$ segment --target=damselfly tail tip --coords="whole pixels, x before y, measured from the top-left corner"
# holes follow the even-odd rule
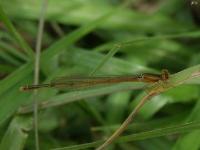
[[[20,91],[31,91],[41,88],[48,87],[51,85],[49,84],[39,84],[37,85],[27,85],[20,87]]]
[[[28,89],[28,87],[26,86],[22,86],[18,89],[22,92],[29,90]]]

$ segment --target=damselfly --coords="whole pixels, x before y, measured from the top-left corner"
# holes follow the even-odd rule
[[[138,82],[151,83],[155,83],[161,80],[162,81],[168,80],[169,76],[168,70],[164,69],[163,69],[161,73],[162,74],[155,74],[145,73],[140,75],[124,76],[100,76],[92,77],[94,76],[82,77],[61,77],[51,81],[51,82],[46,84],[30,85],[26,85],[21,87],[20,90],[22,91],[26,91],[43,88],[64,88],[68,89],[81,88],[85,88],[92,87],[98,85],[114,84],[118,83],[127,82]]]

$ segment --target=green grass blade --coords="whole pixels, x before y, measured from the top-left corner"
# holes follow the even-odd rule
[[[1,64],[0,65],[0,69],[2,73],[8,74],[12,73],[15,68],[9,65]]]
[[[143,42],[148,41],[148,42],[156,40],[172,39],[179,38],[188,37],[195,38],[200,36],[200,31],[198,30],[195,31],[185,32],[186,33],[182,32],[173,34],[165,35],[160,35],[152,37],[140,37],[133,40],[132,40],[125,42],[120,43],[120,45],[125,46],[129,46],[136,43],[141,42]]]
[[[114,142],[116,143],[123,143],[130,142],[134,141],[148,139],[163,136],[171,135],[181,133],[183,133],[195,130],[200,129],[200,123],[198,122],[187,122],[189,123],[179,124],[181,125],[176,125],[169,127],[162,128],[153,130],[151,130],[144,132],[134,134],[120,137],[119,139]],[[95,147],[102,143],[102,140],[94,142],[78,145],[72,146],[60,148],[52,149],[55,150],[77,150],[89,148]]]
[[[32,64],[30,63],[28,63],[22,66],[11,74],[6,77],[5,79],[0,81],[0,94],[1,96],[4,92],[8,92],[11,87],[20,81],[23,81],[24,78],[31,73],[32,69],[31,66]]]
[[[184,123],[179,125],[175,125],[168,127],[157,129],[151,130],[153,131],[148,131],[141,133],[130,135],[122,137],[117,141],[120,142],[128,142],[136,140],[143,140],[145,139],[157,137],[170,135],[174,134],[187,132],[200,129],[200,122],[187,122],[189,123]]]
[[[6,51],[7,51],[11,54],[18,57],[19,58],[21,58],[23,60],[27,60],[27,59],[26,55],[25,55],[12,47],[9,45],[5,43],[0,41],[0,47]]]
[[[85,99],[91,97],[97,96],[104,95],[120,91],[127,90],[143,88],[144,86],[144,84],[142,83],[133,83],[129,84],[125,83],[126,84],[119,84],[105,87],[96,88],[80,91],[70,92],[63,94],[58,95],[51,98],[45,101],[44,99],[39,105],[39,109],[44,108],[53,107],[62,105],[77,101],[81,99]],[[30,106],[23,108],[22,112],[28,112],[32,111],[32,107]]]
[[[200,132],[199,130],[197,131],[193,131],[182,136],[177,140],[173,148],[173,150],[188,150],[186,149],[194,150],[198,150],[200,146],[199,139]],[[198,121],[200,118],[200,101],[198,98],[198,101],[197,101],[195,106],[190,114],[187,119],[187,121]]]
[[[31,117],[15,117],[10,124],[0,144],[0,149],[3,150],[20,150],[24,149],[25,143],[27,139],[28,135],[28,131],[32,128],[32,121]]]
[[[110,16],[114,14],[115,11],[109,11],[111,12],[107,13],[104,15],[89,23],[81,27],[75,31],[70,34],[65,36],[61,39],[56,42],[51,46],[47,49],[46,49],[42,55],[42,62],[43,64],[46,60],[46,64],[49,57],[50,58],[51,58],[57,54],[58,54],[65,49],[74,43],[79,39],[93,30],[99,26],[104,23],[104,21],[110,17]]]
[[[3,10],[2,6],[0,4],[0,19],[5,25],[9,31],[15,39],[17,42],[29,56],[31,58],[35,57],[34,56],[34,55],[33,51],[25,41],[20,35],[15,28],[9,19],[6,15],[4,11]]]
[[[19,66],[20,64],[20,62],[19,61],[15,59],[7,53],[3,51],[0,51],[0,58],[4,59],[6,62],[14,65]]]
[[[90,74],[91,76],[95,74],[98,70],[100,70],[101,67],[113,56],[114,56],[115,53],[119,50],[120,46],[121,45],[114,45],[113,47],[109,52],[104,58],[103,60],[102,58],[102,60]]]

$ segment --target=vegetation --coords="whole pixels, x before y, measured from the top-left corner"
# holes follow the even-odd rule
[[[51,149],[64,150],[93,149],[97,147],[117,129],[146,94],[160,86],[162,90],[143,106],[125,132],[110,145],[108,149],[133,150],[131,149],[161,150],[198,150],[200,146],[199,138],[200,134],[200,104],[199,95],[200,73],[200,47],[199,42],[200,32],[198,27],[200,15],[198,9],[200,5],[200,1],[162,0],[137,0],[133,1],[105,0],[58,0],[48,0],[47,9],[45,13],[45,24],[42,39],[42,48],[40,60],[40,83],[47,83],[56,78],[62,76],[85,75],[131,75],[143,73],[160,73],[163,68],[168,69],[171,73],[166,85],[158,83],[151,85],[144,89],[145,83],[129,83],[83,89],[61,89],[47,88],[32,92],[23,92],[19,90],[21,86],[34,83],[35,59],[35,49],[38,38],[38,21],[41,17],[42,1],[24,0],[1,0],[0,5],[0,91],[0,150],[36,149],[36,144],[33,122],[34,101],[38,102],[38,116],[39,146],[41,150]]]

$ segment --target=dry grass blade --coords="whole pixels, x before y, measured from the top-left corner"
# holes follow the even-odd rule
[[[38,32],[36,46],[36,52],[35,61],[34,78],[34,84],[38,84],[39,82],[39,78],[40,62],[41,48],[42,42],[42,38],[44,26],[45,18],[45,14],[47,6],[47,2],[48,2],[47,0],[43,0],[41,8],[41,14],[38,27]],[[38,150],[40,149],[39,142],[38,125],[38,110],[37,93],[38,93],[36,89],[34,92],[34,121],[35,137],[35,146],[36,150]]]
[[[144,97],[143,98],[140,102],[136,107],[130,114],[120,127],[106,140],[103,144],[99,146],[96,150],[102,150],[113,142],[116,138],[120,136],[122,132],[126,129],[129,124],[130,124],[137,113],[145,103],[151,96],[156,95],[156,93],[152,93],[154,92],[150,93]]]
[[[153,96],[155,96],[159,94],[168,89],[169,89],[168,81],[160,81],[154,84],[148,92],[146,96],[144,96],[135,108],[129,115],[127,118],[117,130],[106,140],[103,144],[99,146],[96,150],[102,150],[106,148],[108,146],[116,139],[120,136],[127,127],[133,120],[135,116],[136,116],[138,112],[147,101]]]

